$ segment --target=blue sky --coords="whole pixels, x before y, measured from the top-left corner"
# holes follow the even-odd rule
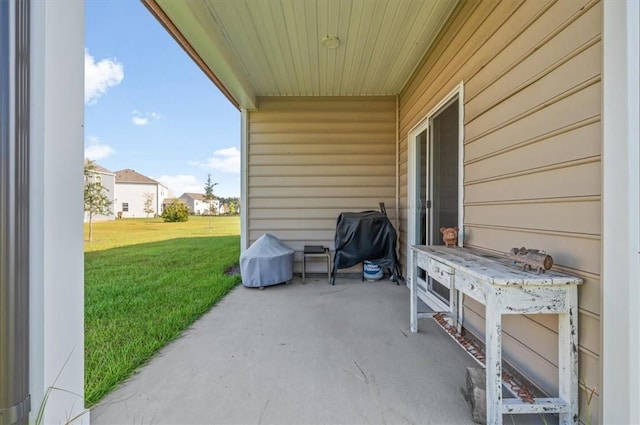
[[[129,168],[161,182],[179,196],[184,192],[202,192],[208,173],[217,184],[214,191],[217,196],[240,196],[240,114],[138,0],[86,0],[85,7],[85,156],[112,171]]]

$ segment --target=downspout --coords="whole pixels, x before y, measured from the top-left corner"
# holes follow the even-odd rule
[[[0,122],[0,424],[27,424],[30,408],[29,385],[29,190],[29,51],[29,0],[24,0],[0,1],[0,70]]]

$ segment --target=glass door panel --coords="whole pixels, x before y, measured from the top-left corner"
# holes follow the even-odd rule
[[[456,100],[435,114],[430,123],[430,182],[428,192],[429,217],[424,225],[428,227],[429,239],[429,244],[436,245],[443,245],[440,229],[442,227],[454,227],[458,225],[458,133],[459,129],[458,114],[458,100]],[[441,284],[436,279],[428,278],[427,291],[434,297],[449,307],[450,303],[450,292],[449,288]]]
[[[427,163],[428,151],[427,138],[428,128],[416,136],[416,200],[415,235],[416,244],[423,245],[428,245],[427,234],[427,190],[428,186],[427,169]],[[421,289],[426,290],[426,271],[418,267],[419,285],[424,285]]]

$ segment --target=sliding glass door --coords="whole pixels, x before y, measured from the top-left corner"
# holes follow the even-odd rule
[[[417,245],[443,245],[440,227],[461,227],[460,206],[460,131],[461,123],[459,109],[459,96],[455,94],[439,108],[429,115],[421,126],[412,132],[413,154],[413,175],[411,193],[414,198],[411,205],[413,205],[410,241]],[[425,270],[417,268],[418,289],[422,294],[422,298],[434,311],[449,311],[451,304],[449,288],[428,277]]]

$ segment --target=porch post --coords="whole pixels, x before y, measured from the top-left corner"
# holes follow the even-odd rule
[[[247,109],[243,108],[241,110],[241,189],[240,208],[241,230],[240,247],[242,252],[248,248],[249,237],[248,230],[248,209],[249,205],[248,196],[248,113]]]
[[[31,71],[30,76],[30,220],[29,231],[30,281],[29,356],[30,366],[31,422],[35,420],[40,407],[44,409],[43,424],[66,423],[84,410],[84,283],[83,229],[84,79],[84,0],[64,1],[29,0],[31,17],[30,48]],[[87,425],[90,419],[87,413],[72,423]]]
[[[640,207],[638,188],[640,184],[639,167],[640,158],[638,117],[640,113],[639,73],[640,25],[640,8],[637,0],[603,1],[603,60],[602,109],[603,197],[602,204],[603,230],[602,245],[603,259],[601,296],[602,312],[602,382],[602,424],[621,424],[640,423],[640,363],[640,287]]]

